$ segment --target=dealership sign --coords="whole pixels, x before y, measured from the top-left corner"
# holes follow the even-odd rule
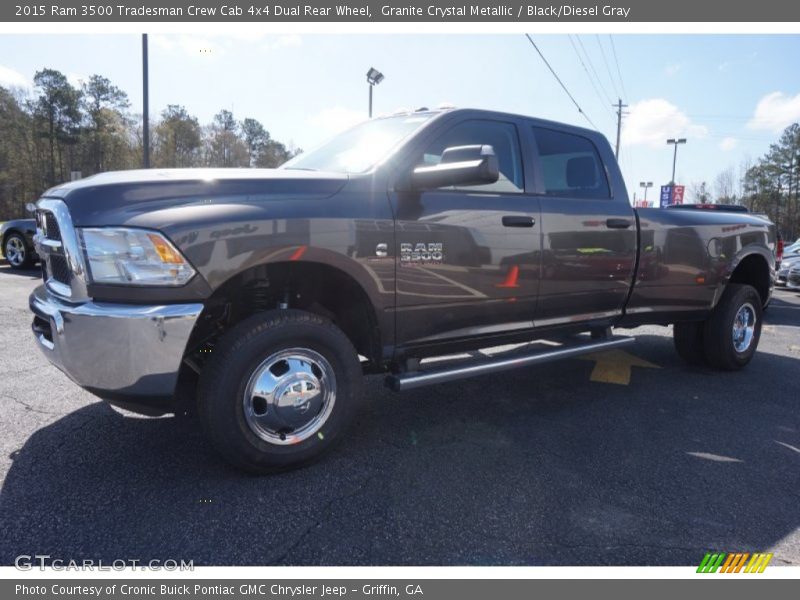
[[[679,185],[671,186],[670,184],[665,186],[661,186],[660,205],[663,208],[672,204],[683,204],[684,200],[685,186]]]

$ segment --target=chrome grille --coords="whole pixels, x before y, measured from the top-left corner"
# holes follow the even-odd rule
[[[56,241],[61,241],[61,231],[58,222],[53,214],[49,212],[44,212],[44,222],[45,226],[44,231],[47,238]]]
[[[39,201],[35,216],[37,227],[36,242],[37,252],[42,260],[42,276],[49,290],[58,295],[75,300],[86,299],[87,295],[83,263],[79,248],[77,236],[72,224],[71,216],[64,202],[60,200],[46,198]]]
[[[41,233],[44,239],[47,239],[55,241],[62,241],[61,230],[56,216],[51,212],[46,210],[38,209],[35,214],[37,228]]]
[[[49,258],[49,266],[52,277],[57,281],[66,285],[69,285],[70,281],[70,271],[68,263],[66,259],[63,255],[55,254],[51,254]]]

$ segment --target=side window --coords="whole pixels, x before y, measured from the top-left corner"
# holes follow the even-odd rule
[[[483,120],[469,120],[456,125],[440,136],[427,147],[422,157],[421,163],[428,165],[438,164],[445,149],[449,147],[480,144],[493,146],[495,153],[498,158],[500,175],[496,183],[464,187],[464,190],[500,193],[523,193],[524,185],[520,146],[516,127],[511,123]]]
[[[597,199],[605,199],[610,197],[610,190],[601,159],[594,144],[587,138],[550,129],[533,127],[535,137],[539,152],[545,194],[549,196]]]

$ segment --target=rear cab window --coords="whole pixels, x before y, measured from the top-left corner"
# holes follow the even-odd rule
[[[538,150],[542,183],[545,195],[556,197],[592,199],[609,199],[611,194],[604,166],[596,147],[592,141],[585,137],[542,127],[534,126],[533,131]]]

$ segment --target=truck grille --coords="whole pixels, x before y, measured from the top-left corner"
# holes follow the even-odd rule
[[[60,228],[58,222],[53,214],[49,212],[44,212],[45,230],[45,234],[48,238],[56,241],[60,241],[62,240]]]
[[[68,286],[70,282],[70,271],[68,263],[65,257],[57,254],[50,254],[50,269],[53,279]]]
[[[57,216],[49,210],[38,209],[35,214],[37,229],[41,243],[39,249],[42,261],[42,276],[45,283],[54,281],[67,286],[60,293],[67,291],[71,283],[72,275],[64,247],[61,228]]]
[[[55,241],[62,241],[60,226],[55,216],[52,212],[44,210],[37,210],[35,214],[36,225],[42,234],[44,238]]]

